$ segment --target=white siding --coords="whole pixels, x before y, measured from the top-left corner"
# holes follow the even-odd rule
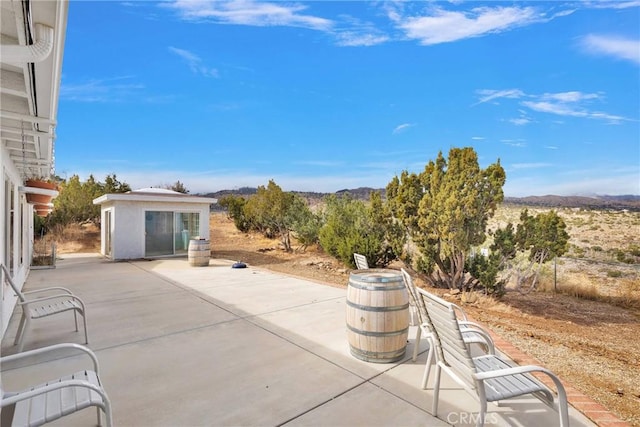
[[[11,160],[3,145],[0,149],[0,262],[4,265],[12,265],[13,269],[12,274],[14,283],[21,289],[24,285],[28,271],[31,257],[33,241],[33,208],[27,204],[25,196],[19,193],[18,187],[22,184],[22,179],[17,169]],[[10,318],[17,302],[17,297],[8,284],[1,282],[0,287],[0,298],[1,302],[0,309],[0,337],[4,336]],[[13,188],[14,220],[11,231],[9,221],[9,212],[10,206],[6,203],[8,195],[6,191],[7,187]],[[9,238],[9,232],[13,233],[14,238],[12,251],[7,251]]]

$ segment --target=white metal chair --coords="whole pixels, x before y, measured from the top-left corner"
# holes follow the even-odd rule
[[[433,335],[439,346],[439,350],[436,354],[436,367],[432,414],[437,417],[441,371],[445,371],[452,379],[480,401],[480,412],[477,422],[478,427],[484,425],[488,402],[494,402],[529,394],[533,395],[558,412],[561,427],[569,426],[567,395],[564,388],[558,377],[545,368],[533,365],[523,366],[514,366],[493,354],[472,357],[468,347],[464,341],[460,324],[456,316],[454,305],[434,295],[425,292],[420,294],[433,325]],[[551,378],[558,392],[558,405],[554,401],[554,395],[552,391],[532,375],[531,372],[543,373]]]
[[[4,279],[12,288],[19,300],[18,304],[22,309],[22,316],[19,324],[14,343],[18,345],[18,351],[21,352],[23,348],[25,335],[32,319],[37,319],[69,311],[73,311],[75,323],[75,330],[78,331],[78,313],[82,316],[84,326],[85,344],[88,344],[88,338],[85,305],[81,299],[73,294],[69,289],[62,287],[52,287],[24,292],[19,289],[13,281],[9,272],[5,266],[0,264]],[[27,300],[28,296],[49,293],[49,295],[39,296]]]
[[[435,352],[439,345],[437,338],[433,332],[433,326],[425,307],[421,294],[428,294],[425,290],[416,287],[410,275],[405,269],[401,269],[404,283],[408,291],[410,300],[416,308],[416,314],[419,324],[416,333],[413,355],[413,361],[415,362],[418,354],[420,341],[423,334],[427,339],[429,343],[429,349],[422,382],[422,389],[426,389]],[[470,349],[472,344],[477,344],[483,348],[488,354],[495,354],[495,345],[488,331],[478,324],[467,320],[466,314],[462,308],[452,304],[455,308],[458,314],[458,321],[461,328],[463,340],[466,346]]]
[[[78,350],[90,357],[93,363],[93,370],[86,369],[51,381],[16,392],[6,392],[0,388],[0,406],[2,410],[2,425],[21,426],[39,426],[92,406],[97,407],[97,422],[101,425],[101,411],[105,413],[106,427],[112,427],[112,414],[110,401],[99,377],[99,367],[96,355],[88,348],[78,344],[64,343],[19,353],[0,358],[0,365],[38,355],[56,352],[67,349]]]
[[[357,269],[369,269],[368,261],[367,260],[365,256],[357,253],[353,253],[354,259]]]

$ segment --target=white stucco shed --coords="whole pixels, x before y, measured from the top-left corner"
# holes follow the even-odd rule
[[[106,194],[93,200],[94,204],[101,205],[101,254],[113,260],[149,258],[183,255],[187,255],[189,240],[197,238],[209,239],[209,221],[210,205],[217,202],[217,199],[189,195],[169,190],[156,188],[145,188],[124,193]]]

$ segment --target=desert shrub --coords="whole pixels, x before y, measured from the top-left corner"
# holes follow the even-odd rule
[[[571,245],[571,252],[577,257],[583,257],[585,254],[585,249],[581,247],[575,245]]]
[[[59,190],[59,194],[54,200],[54,210],[47,218],[47,226],[52,227],[56,225],[65,226],[74,223],[81,223],[86,221],[90,221],[97,225],[100,223],[100,206],[92,204],[94,199],[105,194],[114,193],[124,193],[131,190],[130,186],[126,183],[118,181],[115,175],[106,175],[104,183],[96,181],[92,174],[85,182],[81,182],[78,175],[74,175],[67,180],[63,180],[58,183]]]
[[[342,196],[330,195],[325,200],[325,207],[323,215],[323,224],[319,232],[319,242],[324,251],[353,268],[355,264],[353,258],[353,252],[360,253],[366,257],[370,266],[385,266],[395,258],[395,254],[387,238],[387,225],[380,216],[380,207],[376,204],[367,206],[364,202],[351,198],[348,194]],[[372,201],[376,197],[372,195]]]
[[[629,264],[633,264],[635,263],[635,259],[631,256],[627,256],[627,254],[624,250],[620,249],[613,249],[612,252],[613,255],[618,262]]]
[[[239,231],[246,232],[250,230],[250,224],[244,213],[244,206],[246,203],[246,199],[240,196],[229,195],[222,197],[219,201],[219,205],[227,210],[227,216],[234,221],[234,224]]]
[[[309,246],[319,243],[319,232],[322,226],[322,218],[321,213],[315,213],[308,209],[302,209],[291,214],[293,215],[292,224],[292,230],[295,237],[301,245],[301,250],[305,249]]]
[[[310,210],[305,200],[298,195],[291,192],[285,192],[276,184],[274,180],[270,180],[267,186],[259,186],[255,194],[250,197],[243,206],[243,213],[251,228],[261,233],[268,238],[279,237],[284,248],[287,252],[292,251],[291,240],[291,235],[294,231],[295,224],[305,222],[309,218]]]
[[[621,282],[620,286],[617,290],[617,296],[616,300],[618,305],[628,308],[640,308],[640,281],[631,279],[627,279],[622,281]]]
[[[498,280],[498,274],[501,269],[501,263],[500,252],[493,252],[488,256],[477,254],[466,261],[468,272],[478,280],[477,284],[483,288],[486,295],[490,295],[499,298],[505,295],[506,289],[506,279]]]
[[[606,296],[601,295],[596,286],[591,283],[587,283],[585,284],[564,284],[560,286],[559,291],[564,294],[577,298],[593,301],[604,301],[608,299]]]
[[[623,274],[621,271],[617,270],[608,270],[606,271],[607,277],[616,278],[618,278],[623,276]]]
[[[604,249],[600,246],[592,246],[591,249],[592,250],[596,252],[602,252],[603,250]]]

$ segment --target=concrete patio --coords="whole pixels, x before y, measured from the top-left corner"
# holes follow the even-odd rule
[[[149,261],[110,262],[93,255],[63,255],[56,269],[31,271],[26,290],[56,285],[70,288],[87,303],[90,347],[96,352],[101,364],[102,379],[113,405],[114,424],[120,426],[308,426],[421,426],[474,425],[478,403],[444,374],[438,418],[430,414],[432,392],[419,387],[426,357],[426,341],[417,362],[411,360],[415,330],[411,327],[406,358],[395,364],[366,363],[351,356],[346,341],[345,308],[346,290],[254,268],[231,269],[231,261],[212,259],[209,267],[189,267],[186,258]],[[490,405],[486,425],[515,426],[558,426],[557,414],[533,397],[502,402],[500,406]],[[24,366],[2,366],[2,389],[15,390],[76,370],[78,358],[62,354],[52,359],[34,360]],[[34,321],[25,339],[25,350],[63,342],[82,342],[83,334],[74,331],[71,313]],[[95,410],[86,410],[62,419],[54,425],[80,426],[95,425]],[[16,310],[2,343],[2,355],[15,353],[13,343],[20,312]],[[595,425],[579,412],[570,407],[572,427]]]

